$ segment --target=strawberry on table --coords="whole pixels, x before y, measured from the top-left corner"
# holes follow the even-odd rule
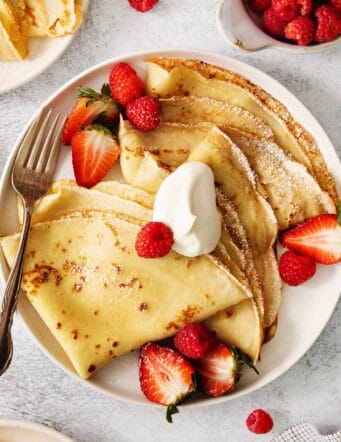
[[[195,390],[194,374],[194,370],[190,362],[176,351],[170,348],[159,345],[155,343],[147,343],[140,349],[139,364],[139,377],[141,389],[144,394],[150,401],[167,406],[167,420],[172,423],[172,414],[179,413],[176,405],[183,401],[185,398]]]
[[[198,387],[209,396],[218,397],[223,395],[234,387],[240,377],[240,370],[242,365],[245,364],[249,366],[255,370],[258,375],[258,372],[248,357],[244,355],[231,346],[218,341],[206,354],[205,358],[195,359],[193,362],[197,375]]]
[[[78,98],[73,107],[69,115],[65,124],[62,136],[62,142],[65,144],[70,144],[72,137],[81,126],[86,126],[94,122],[100,122],[111,123],[115,121],[119,114],[118,107],[111,97],[110,89],[108,84],[103,84],[101,94],[90,88],[81,86],[78,88],[79,94]]]
[[[71,141],[72,151],[72,161],[76,180],[78,185],[86,187],[91,187],[98,183],[105,176],[119,156],[120,150],[116,138],[109,129],[99,124],[95,124],[86,127],[76,132],[73,136]]]
[[[337,215],[331,214],[324,214],[311,218],[289,230],[282,235],[281,241],[283,245],[296,252],[309,257],[315,261],[322,264],[333,264],[341,261],[341,226],[338,224]]]

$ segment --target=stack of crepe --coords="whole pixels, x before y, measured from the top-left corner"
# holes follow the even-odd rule
[[[120,164],[126,184],[109,181],[100,183],[92,189],[84,189],[69,181],[57,181],[36,207],[27,251],[22,285],[29,299],[67,354],[80,376],[87,377],[114,358],[137,348],[146,342],[162,339],[175,334],[178,329],[189,322],[202,321],[216,333],[220,339],[239,348],[257,362],[263,342],[275,334],[282,289],[275,254],[275,242],[279,232],[305,219],[324,212],[334,213],[337,196],[334,183],[313,140],[280,103],[239,75],[195,60],[154,59],[147,61],[147,93],[160,97],[162,104],[162,123],[152,131],[141,132],[125,119],[120,121],[119,140],[121,151]],[[186,161],[201,161],[210,166],[215,176],[217,203],[222,223],[222,235],[216,248],[211,254],[189,259],[174,252],[160,259],[139,259],[134,248],[136,234],[143,225],[151,220],[155,193],[166,176]],[[19,235],[2,238],[2,247],[9,266],[13,262]]]
[[[32,36],[37,37],[56,37],[75,32],[81,23],[83,12],[82,14],[81,0],[0,0],[0,60],[22,60],[28,55],[28,38]]]

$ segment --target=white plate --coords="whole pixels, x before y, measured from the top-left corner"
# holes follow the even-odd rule
[[[262,360],[259,365],[260,377],[251,370],[245,370],[241,380],[236,389],[229,394],[220,398],[211,398],[187,404],[191,406],[207,405],[230,400],[256,390],[272,381],[289,369],[310,347],[322,331],[334,309],[339,297],[341,274],[341,265],[319,266],[317,275],[306,284],[297,288],[285,288],[279,319],[278,331],[274,339],[263,347]],[[333,175],[337,180],[338,190],[341,194],[341,166],[335,151],[324,131],[305,107],[285,88],[269,76],[250,66],[233,59],[214,54],[178,50],[135,54],[110,60],[96,66],[79,75],[56,92],[45,104],[65,114],[71,109],[76,87],[81,84],[90,86],[98,89],[107,80],[111,66],[118,61],[125,61],[133,65],[142,76],[144,75],[143,58],[150,56],[197,58],[230,69],[244,75],[267,90],[272,95],[284,103],[299,122],[309,130],[316,140]],[[84,381],[77,377],[84,384],[117,398],[141,404],[150,404],[139,390],[137,363],[137,352],[118,359],[96,373],[90,380]],[[25,297],[21,297],[18,307],[19,313],[41,348],[60,366],[69,373],[76,376],[67,357],[40,319]],[[0,186],[0,205],[2,211],[0,235],[11,233],[16,230],[16,209],[15,196],[10,186],[10,174],[14,153],[7,164]],[[64,148],[61,153],[58,176],[69,176],[72,171],[69,148]],[[7,266],[2,262],[2,278],[7,279]],[[14,150],[25,132],[24,129]]]
[[[33,37],[29,38],[29,54],[27,58],[22,61],[4,61],[0,60],[0,94],[11,90],[23,85],[33,79],[44,71],[58,59],[71,43],[76,34],[74,33],[62,37],[50,38]],[[82,6],[85,15],[90,0],[82,0]]]
[[[65,436],[55,430],[43,425],[27,421],[0,419],[0,441],[3,442],[71,442],[73,440]]]

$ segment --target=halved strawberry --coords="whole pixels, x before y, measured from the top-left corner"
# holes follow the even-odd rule
[[[177,404],[195,390],[194,370],[190,362],[176,351],[170,348],[153,343],[147,343],[140,349],[139,364],[139,377],[141,389],[145,396],[151,401],[167,406],[167,412],[166,416],[168,421],[172,423],[172,414],[178,413]]]
[[[239,379],[240,377],[240,368],[244,363],[255,370],[258,375],[258,372],[252,363],[249,357],[240,352],[232,346],[225,344],[221,342],[217,342],[206,354],[204,358],[194,360],[193,363],[197,374],[198,386],[203,392],[210,396],[216,397],[221,396],[233,388]]]
[[[119,110],[111,95],[110,89],[108,84],[104,84],[101,89],[101,93],[99,93],[90,88],[81,86],[78,88],[79,94],[78,99],[75,103],[69,115],[65,124],[62,136],[62,142],[65,144],[70,144],[72,137],[81,126],[86,126],[92,123],[111,123],[115,121],[119,114]]]
[[[281,241],[283,245],[301,254],[309,257],[322,264],[333,264],[341,261],[341,227],[338,223],[336,214],[323,214],[312,218],[296,226],[282,235]]]
[[[216,397],[221,396],[232,388],[234,387],[236,381],[237,367],[236,361],[231,347],[220,342],[218,342],[214,347],[209,350],[204,358],[195,360],[194,364],[197,374],[198,384],[202,391],[210,396]]]
[[[86,187],[91,187],[96,184],[105,176],[119,156],[120,150],[115,137],[110,130],[103,126],[99,125],[90,125],[81,130],[77,131],[73,136],[71,141],[72,149],[72,159],[75,176],[78,185]]]

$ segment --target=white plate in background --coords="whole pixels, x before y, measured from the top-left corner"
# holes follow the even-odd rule
[[[315,277],[300,287],[284,287],[283,302],[280,310],[277,335],[263,347],[261,361],[257,367],[261,373],[258,377],[252,370],[244,369],[241,380],[232,392],[219,398],[208,398],[193,402],[187,402],[185,406],[204,406],[234,399],[256,390],[276,379],[298,361],[316,340],[328,321],[336,305],[340,294],[341,264],[332,266],[319,266]],[[319,124],[303,104],[284,87],[272,78],[251,66],[237,60],[212,53],[175,50],[169,51],[147,52],[123,56],[106,61],[87,70],[70,81],[49,98],[44,104],[64,114],[68,113],[72,106],[76,88],[80,84],[99,89],[103,82],[107,82],[111,66],[115,63],[124,61],[134,66],[143,78],[145,71],[143,60],[148,57],[157,56],[188,58],[195,58],[238,72],[265,89],[287,107],[294,117],[299,122],[312,134],[324,157],[330,170],[337,182],[338,191],[341,195],[341,165],[332,144]],[[77,376],[64,352],[37,314],[26,297],[20,297],[18,312],[38,344],[49,357],[64,370],[75,377],[81,382],[110,396],[136,403],[154,405],[145,398],[139,389],[137,359],[137,352],[119,358],[97,372],[88,380],[82,380]],[[16,217],[16,199],[10,184],[11,167],[16,149],[25,132],[25,128],[14,147],[12,155],[7,164],[0,185],[0,205],[3,214],[0,220],[0,236],[14,232],[17,228]],[[66,147],[62,149],[58,170],[57,177],[72,177],[72,170],[70,149]],[[8,273],[7,266],[2,259],[0,271],[4,283]]]
[[[0,441],[3,442],[72,442],[72,439],[67,437],[53,429],[44,425],[32,422],[19,420],[7,419],[0,419]]]
[[[75,33],[59,37],[51,37],[47,38],[39,37],[29,37],[29,54],[23,61],[8,61],[0,60],[0,94],[14,89],[23,85],[36,77],[44,71],[56,61],[63,53],[71,43],[77,33]],[[84,14],[83,21],[89,4],[89,0],[82,0],[82,5]]]

